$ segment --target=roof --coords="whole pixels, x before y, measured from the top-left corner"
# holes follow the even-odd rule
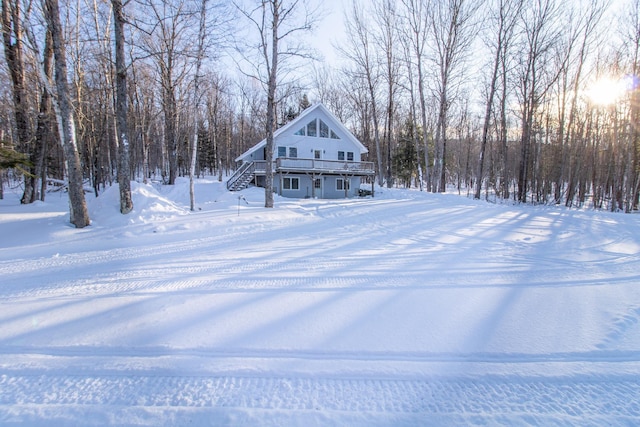
[[[344,126],[336,116],[332,113],[321,103],[316,103],[301,112],[295,119],[281,127],[274,132],[274,140],[280,135],[297,128],[301,124],[306,124],[305,118],[312,116],[315,111],[318,110],[322,111],[332,122],[333,127],[339,129],[341,133],[358,147],[361,154],[368,153],[368,149]],[[256,151],[262,148],[266,145],[266,138],[243,153],[235,159],[236,162],[241,160]]]

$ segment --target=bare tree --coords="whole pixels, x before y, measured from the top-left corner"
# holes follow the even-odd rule
[[[447,128],[448,128],[449,110],[456,99],[458,88],[462,81],[461,76],[468,52],[475,38],[477,24],[474,20],[475,13],[480,3],[475,0],[447,0],[445,1],[436,1],[431,10],[430,23],[432,34],[434,54],[433,58],[436,74],[434,91],[438,101],[438,112],[436,130],[436,150],[433,180],[433,191],[445,192],[446,188]]]
[[[400,69],[397,50],[399,42],[398,31],[397,13],[394,0],[378,0],[374,5],[374,15],[375,21],[378,31],[374,33],[377,48],[382,55],[381,59],[384,79],[386,80],[387,88],[385,127],[386,155],[386,176],[387,186],[391,187],[393,180],[392,176],[391,157],[391,153],[393,149],[394,131],[394,120],[399,77]]]
[[[83,174],[77,147],[75,129],[73,117],[73,108],[70,97],[67,78],[66,54],[59,8],[57,0],[44,0],[45,18],[51,33],[55,63],[55,79],[57,92],[54,104],[64,151],[68,178],[68,188],[70,203],[70,221],[78,228],[83,228],[90,224],[83,188]]]
[[[427,44],[429,37],[428,9],[429,5],[428,0],[402,0],[405,10],[405,19],[408,24],[404,26],[407,33],[406,39],[409,40],[414,60],[417,73],[417,79],[418,95],[420,106],[420,114],[422,129],[423,146],[425,162],[425,178],[428,186],[430,181],[429,136],[428,127],[425,82],[425,73],[424,69]]]
[[[411,57],[412,51],[410,37],[401,37],[402,44],[404,49],[404,58],[407,74],[408,88],[404,87],[409,93],[410,98],[409,109],[410,116],[409,121],[411,137],[413,141],[416,158],[417,180],[420,191],[423,191],[423,175],[420,156],[420,151],[417,121],[416,114],[415,86],[414,65]]]
[[[578,126],[580,109],[578,102],[581,95],[580,89],[583,85],[584,71],[592,46],[593,39],[596,34],[597,26],[607,6],[603,1],[594,0],[574,19],[576,23],[575,30],[569,32],[568,39],[565,43],[566,57],[566,66],[562,67],[559,80],[563,82],[563,92],[560,103],[562,110],[559,114],[559,131],[558,144],[561,151],[557,157],[560,163],[555,180],[555,190],[554,197],[556,204],[561,202],[563,182],[567,181],[566,205],[570,206],[574,196],[578,179],[579,171],[582,167],[577,160],[581,155],[577,151],[580,144],[577,135],[580,131]],[[569,95],[571,100],[569,107],[568,120],[565,126],[565,99]],[[575,150],[575,158],[569,158],[569,154],[572,149]],[[567,81],[572,82],[571,88],[567,91]],[[573,51],[577,49],[574,59]],[[567,76],[571,73],[571,77]]]
[[[168,184],[173,185],[179,174],[179,133],[180,97],[185,94],[180,91],[183,86],[193,64],[190,57],[193,43],[197,40],[197,32],[199,28],[196,8],[191,0],[142,0],[144,8],[150,15],[141,17],[138,26],[144,30],[144,48],[154,60],[156,66],[162,97],[162,107],[164,115],[164,138],[169,170]]]
[[[555,0],[536,0],[527,6],[522,17],[523,44],[521,48],[523,56],[520,60],[519,71],[519,99],[521,119],[521,141],[518,178],[518,201],[525,202],[527,198],[532,168],[535,119],[543,99],[549,89],[558,76],[558,71],[551,68],[552,48],[557,41],[560,29],[557,21],[561,15],[560,10]]]
[[[2,27],[4,50],[4,55],[11,79],[14,108],[14,116],[18,143],[21,149],[26,149],[31,145],[33,133],[29,118],[28,93],[27,91],[23,36],[23,21],[25,17],[22,12],[20,0],[2,0]],[[32,177],[37,177],[37,171],[33,170],[31,176],[25,174],[25,190],[21,202],[30,203],[34,201],[37,193]]]
[[[38,198],[38,192],[40,200],[44,201],[47,183],[47,166],[45,159],[48,149],[58,143],[58,137],[55,132],[55,117],[53,110],[52,97],[48,89],[45,87],[41,89],[40,104],[35,136],[36,149],[32,153],[32,161],[35,166],[31,180],[31,184],[33,188],[32,201]],[[42,65],[43,73],[43,78],[50,82],[53,76],[53,49],[51,35],[51,31],[46,31]],[[40,182],[40,189],[37,188],[38,179]]]
[[[120,198],[120,211],[123,215],[129,213],[133,208],[133,203],[131,195],[129,153],[129,141],[130,139],[127,115],[128,111],[127,70],[125,62],[125,53],[124,48],[125,42],[124,31],[125,19],[122,0],[112,0],[114,19],[115,53],[116,81],[116,120],[118,151],[118,169],[117,173],[118,179]]]
[[[357,3],[353,2],[350,14],[345,16],[345,20],[346,32],[348,36],[348,44],[339,49],[344,56],[352,62],[355,70],[348,72],[363,81],[367,88],[371,110],[371,117],[373,121],[373,130],[377,161],[377,169],[378,185],[383,186],[383,174],[382,151],[379,132],[378,86],[380,77],[372,44],[371,38],[372,36],[363,9],[359,7]]]
[[[197,160],[198,144],[198,131],[200,112],[201,99],[200,82],[200,75],[202,63],[205,52],[205,46],[207,6],[207,0],[202,0],[199,25],[198,38],[198,46],[196,52],[196,65],[193,88],[194,104],[194,109],[193,116],[194,118],[190,165],[189,171],[190,207],[191,211],[195,211],[195,185],[194,183]]]
[[[631,177],[628,180],[630,189],[626,192],[628,196],[625,209],[626,213],[637,209],[640,202],[640,89],[636,87],[631,94],[631,105],[630,112],[631,134],[630,142],[632,147],[632,164],[630,170]],[[627,33],[627,43],[630,48],[629,69],[631,76],[640,76],[640,0],[632,0],[629,6]]]
[[[483,180],[486,147],[489,136],[489,129],[491,121],[495,98],[498,87],[498,79],[500,76],[500,65],[505,61],[514,33],[514,29],[522,7],[523,0],[498,0],[495,6],[497,9],[491,18],[488,27],[491,31],[495,27],[494,40],[490,40],[491,48],[493,52],[493,63],[489,80],[489,87],[486,102],[485,112],[478,163],[478,168],[474,198],[479,199],[480,197]]]
[[[277,108],[277,93],[280,82],[280,76],[286,74],[286,68],[280,69],[290,58],[303,57],[308,58],[300,44],[294,41],[294,37],[299,33],[311,30],[314,19],[314,12],[304,8],[304,4],[298,0],[253,0],[257,4],[252,8],[246,8],[236,2],[236,7],[251,24],[258,38],[258,44],[260,63],[254,65],[253,73],[245,73],[259,80],[266,89],[267,105],[265,129],[266,135],[265,158],[266,162],[265,203],[265,208],[272,208],[274,203],[273,196],[273,139],[276,128]]]

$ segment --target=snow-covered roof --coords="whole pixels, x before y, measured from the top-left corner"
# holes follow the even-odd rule
[[[368,149],[344,126],[336,116],[332,113],[321,103],[316,103],[311,106],[300,113],[295,119],[281,127],[274,132],[274,140],[279,136],[295,129],[302,124],[306,124],[306,120],[313,116],[318,110],[325,114],[330,122],[329,125],[334,128],[337,128],[343,136],[357,146],[361,154],[368,153]],[[250,148],[235,159],[236,162],[240,161],[266,145],[266,138]]]

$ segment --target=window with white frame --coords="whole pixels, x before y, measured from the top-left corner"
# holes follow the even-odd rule
[[[347,161],[354,161],[354,152],[347,152]]]
[[[338,160],[343,161],[345,160],[345,152],[343,151],[338,151]]]
[[[284,177],[283,180],[283,190],[299,190],[299,178],[293,177]]]
[[[313,120],[307,124],[306,128],[306,132],[307,136],[314,137],[318,136],[317,135],[317,126],[315,118],[314,120]]]
[[[309,122],[303,127],[297,130],[293,135],[300,136],[317,137],[324,138],[337,139],[341,139],[334,130],[330,128],[328,124],[321,119],[314,119]]]
[[[297,158],[297,147],[289,147],[289,157],[292,158]]]
[[[346,191],[350,190],[350,180],[346,180],[342,178],[338,178],[336,181],[336,190],[341,191],[348,190]]]
[[[282,146],[278,146],[278,157],[286,157],[286,147]]]
[[[319,136],[322,138],[329,138],[329,127],[324,121],[320,120],[319,121],[319,126],[320,132]]]

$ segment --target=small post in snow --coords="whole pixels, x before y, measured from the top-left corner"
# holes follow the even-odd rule
[[[243,200],[247,205],[248,203],[243,195],[239,195],[238,198],[238,217],[240,214],[240,200]]]

